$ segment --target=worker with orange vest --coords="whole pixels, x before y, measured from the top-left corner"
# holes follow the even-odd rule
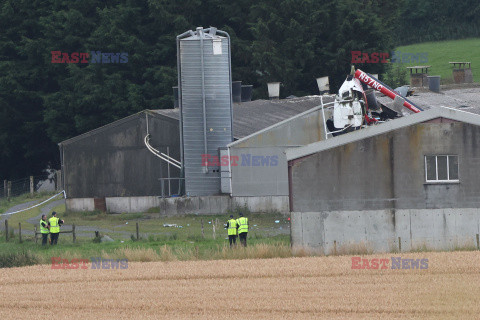
[[[244,217],[243,215],[244,214],[240,212],[239,215],[240,216],[237,220],[238,228],[238,233],[240,240],[241,243],[245,248],[247,245],[248,223],[248,218]]]
[[[227,221],[226,227],[227,229],[230,246],[231,247],[234,245],[236,245],[237,231],[238,227],[237,220],[234,219],[232,214],[231,216],[230,214],[230,220]]]
[[[50,218],[48,223],[50,230],[51,245],[56,245],[58,240],[60,229],[60,225],[64,223],[64,220],[61,220],[55,216],[58,214],[54,211],[52,213],[52,217]]]

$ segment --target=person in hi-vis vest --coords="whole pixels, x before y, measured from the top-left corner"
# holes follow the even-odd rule
[[[51,245],[56,245],[58,240],[60,229],[60,225],[64,223],[64,221],[56,217],[57,214],[54,210],[52,213],[52,217],[50,218],[48,223],[50,230]]]
[[[48,240],[49,229],[48,226],[48,222],[45,214],[44,213],[41,217],[40,223],[40,230],[42,237],[42,246],[47,244]]]
[[[227,221],[227,225],[226,226],[228,232],[228,236],[230,245],[231,248],[234,245],[236,245],[237,231],[238,227],[237,220],[234,219],[232,214],[231,216],[230,214],[230,220]]]
[[[247,246],[248,223],[248,218],[244,217],[243,214],[244,213],[239,213],[239,217],[240,216],[237,220],[238,228],[238,233],[241,244],[245,247]]]

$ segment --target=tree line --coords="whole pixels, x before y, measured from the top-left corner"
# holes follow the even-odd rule
[[[387,0],[249,0],[236,1],[216,0],[87,0],[77,1],[55,0],[3,0],[0,4],[0,163],[0,178],[11,179],[39,173],[47,167],[59,168],[57,143],[144,109],[172,108],[172,87],[177,84],[175,36],[198,26],[213,26],[228,32],[232,39],[232,63],[234,80],[254,85],[254,98],[266,98],[266,82],[282,81],[282,96],[317,94],[315,78],[329,75],[334,91],[341,83],[350,69],[351,51],[390,52],[396,44],[442,38],[441,30],[449,30],[448,37],[473,36],[478,34],[478,27],[465,31],[466,27],[478,12],[479,5],[470,0],[471,6],[450,0],[440,0],[446,4],[439,10],[438,1],[428,0],[418,3],[412,0],[391,1]],[[81,63],[81,53],[123,54],[123,63]],[[385,64],[364,65],[371,73],[383,73]],[[52,63],[52,51],[56,52],[55,62],[74,58],[79,63]],[[441,15],[430,21],[431,12]],[[111,55],[105,59],[118,58]]]

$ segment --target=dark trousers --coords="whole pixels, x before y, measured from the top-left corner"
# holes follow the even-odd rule
[[[51,245],[56,245],[58,240],[59,234],[60,233],[50,233],[51,237]]]
[[[229,240],[230,246],[231,247],[234,245],[236,245],[236,241],[237,235],[230,235],[228,236]]]
[[[44,233],[40,234],[42,235],[42,245],[46,245],[48,241],[48,233]]]
[[[247,236],[248,232],[242,232],[244,233],[239,233],[240,242],[245,248],[247,245]]]

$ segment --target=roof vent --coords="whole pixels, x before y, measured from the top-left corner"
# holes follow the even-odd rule
[[[319,91],[321,95],[327,93],[329,93],[330,88],[329,85],[329,80],[328,76],[326,77],[321,77],[316,79]]]
[[[280,93],[280,82],[273,82],[271,83],[267,83],[269,96],[270,99],[279,99]]]

